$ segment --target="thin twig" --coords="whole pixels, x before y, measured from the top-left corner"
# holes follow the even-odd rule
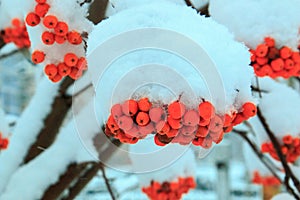
[[[0,60],[4,59],[13,55],[21,51],[20,49],[16,49],[6,54],[2,54],[0,57]]]
[[[258,89],[259,97],[262,98],[262,94],[261,91],[258,77],[254,77],[256,78],[256,84]]]
[[[257,109],[257,114],[258,118],[262,124],[272,143],[280,160],[283,167],[285,171],[285,177],[284,182],[287,189],[296,199],[300,200],[300,198],[293,189],[290,185],[289,182],[290,178],[293,181],[294,185],[298,191],[299,193],[300,191],[300,185],[299,181],[296,177],[293,172],[290,168],[287,162],[285,157],[282,152],[281,149],[280,145],[277,139],[267,123],[265,118],[262,113],[259,107]]]
[[[92,83],[89,84],[77,92],[73,95],[72,96],[73,98],[77,97],[81,94],[83,93],[91,87],[92,87]]]
[[[110,195],[112,200],[116,200],[115,196],[114,195],[113,191],[109,182],[108,178],[107,178],[105,170],[104,165],[103,163],[99,163],[100,167],[101,172],[102,170],[102,175],[105,181],[106,186]]]
[[[241,131],[235,129],[232,131],[244,139],[252,149],[257,156],[261,161],[268,169],[273,175],[275,177],[282,183],[282,181],[271,165],[270,161],[267,160],[267,158],[259,149],[250,139],[247,135],[247,132]]]
[[[186,5],[191,7],[196,10],[197,10],[197,7],[196,9],[190,0],[185,0]]]
[[[251,85],[251,89],[253,92],[257,92],[261,95],[263,93],[269,93],[269,91],[261,89],[258,87]]]

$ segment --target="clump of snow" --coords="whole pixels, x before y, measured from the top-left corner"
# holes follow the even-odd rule
[[[0,106],[0,135],[2,134],[3,137],[7,137],[9,135],[10,131],[7,120],[6,119],[4,111],[3,111]]]
[[[176,181],[180,177],[186,177],[195,176],[196,172],[196,165],[194,152],[189,148],[184,151],[183,147],[177,144],[172,144],[168,145],[168,149],[160,150],[152,141],[148,139],[149,140],[143,140],[134,145],[130,145],[129,150],[129,156],[132,162],[133,172],[137,174],[141,187],[149,186],[152,180],[154,180],[161,183],[165,181],[170,181],[168,182]],[[177,148],[177,151],[179,147],[182,150],[181,155],[175,153]]]
[[[262,93],[259,106],[267,122],[271,129],[277,137],[281,139],[284,136],[289,134],[293,136],[300,136],[300,125],[299,121],[300,111],[300,97],[299,93],[288,86],[284,84],[281,84],[269,78],[264,78],[259,80],[260,89],[269,92],[267,93]],[[270,141],[262,126],[256,117],[250,120],[260,142]]]
[[[35,142],[36,138],[40,131],[44,126],[44,120],[47,115],[51,110],[51,106],[56,95],[57,95],[58,91],[59,84],[54,85],[44,78],[37,87],[36,92],[31,101],[22,114],[18,120],[13,132],[12,136],[10,138],[10,145],[8,149],[0,154],[0,163],[6,163],[0,165],[0,194],[7,184],[9,177],[12,175],[22,162],[27,152],[31,145]]]
[[[223,0],[210,0],[209,9],[212,18],[218,22],[228,27],[235,35],[238,40],[242,41],[252,49],[255,49],[257,45],[263,43],[263,39],[268,36],[272,37],[280,47],[285,45],[290,47],[294,50],[297,50],[298,44],[300,37],[299,33],[300,21],[300,12],[299,14],[300,1],[296,0],[285,1],[275,0],[258,0],[254,1],[244,0],[232,0],[225,3]]]
[[[97,96],[97,104],[101,104],[104,109],[99,112],[103,115],[103,121],[107,119],[111,105],[124,101],[132,96],[147,96],[151,99],[168,103],[182,95],[181,100],[189,107],[195,107],[203,98],[211,101],[216,106],[216,110],[221,114],[238,108],[247,101],[254,101],[251,95],[250,86],[253,75],[253,69],[249,66],[250,56],[247,48],[242,44],[235,41],[233,35],[223,26],[218,24],[211,19],[201,16],[193,9],[186,6],[168,2],[158,3],[151,3],[126,9],[101,22],[90,35],[88,43],[88,61]],[[144,36],[142,32],[133,39],[124,39],[117,43],[112,43],[119,40],[108,40],[127,31],[146,29],[147,28],[156,28],[157,32]],[[160,35],[159,30],[172,31],[192,41],[195,46],[188,46],[186,41],[181,38],[172,42],[174,34]],[[100,44],[108,47],[100,53],[96,53]],[[196,62],[202,64],[199,71],[193,66]],[[117,53],[121,53],[108,62],[107,58]],[[194,49],[196,45],[204,49],[204,53]],[[138,47],[143,41],[148,42],[148,46]],[[208,56],[217,67],[211,65]],[[182,51],[178,52],[171,51],[178,48]],[[158,45],[165,48],[154,48]],[[106,63],[109,67],[104,70]]]
[[[291,195],[288,193],[281,193],[276,195],[270,200],[294,200],[295,198]]]

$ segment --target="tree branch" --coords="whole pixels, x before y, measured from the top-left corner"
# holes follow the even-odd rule
[[[290,187],[289,180],[291,179],[299,193],[300,191],[300,185],[299,181],[294,174],[287,163],[286,159],[281,150],[280,144],[279,143],[277,139],[267,123],[265,118],[262,113],[259,107],[257,109],[257,114],[258,118],[262,124],[272,143],[280,160],[283,167],[285,171],[285,179],[284,181],[288,191],[297,199],[299,200],[300,198],[295,192],[291,186]]]
[[[112,200],[116,200],[116,197],[115,197],[112,189],[108,179],[106,175],[105,169],[103,163],[99,163],[100,167],[100,169],[102,172],[103,180],[104,178],[106,186],[108,190],[108,191],[110,194]]]

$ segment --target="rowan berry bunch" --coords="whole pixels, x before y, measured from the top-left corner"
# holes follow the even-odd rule
[[[261,174],[257,171],[256,170],[253,174],[252,181],[252,183],[261,185],[266,186],[277,186],[281,185],[280,179],[279,181],[276,177],[272,176],[265,176],[259,175]]]
[[[299,158],[300,154],[300,137],[294,137],[290,135],[285,135],[282,139],[281,146],[281,150],[284,155],[286,158],[287,162],[292,163],[293,163]],[[271,156],[272,157],[277,160],[280,160],[272,143],[270,142],[266,142],[261,145],[261,149],[263,153],[269,153]]]
[[[151,200],[158,200],[156,199],[164,200],[168,200],[172,199],[173,200],[177,200],[181,199],[182,195],[188,193],[190,189],[194,189],[196,187],[196,183],[193,177],[189,177],[185,178],[180,177],[177,181],[171,182],[165,182],[161,183],[154,181],[152,181],[150,186],[146,187],[143,187],[142,190]]]
[[[1,131],[0,134],[0,151],[3,150],[7,149],[9,144],[9,142],[8,138],[3,138]]]
[[[268,76],[272,78],[282,77],[285,78],[289,78],[295,76],[300,76],[300,56],[299,51],[294,51],[288,47],[284,46],[280,48],[276,48],[275,39],[268,37],[264,39],[264,43],[257,46],[255,50],[250,50],[251,54],[251,63],[257,76],[261,77]]]
[[[11,22],[11,26],[4,28],[6,29],[1,30],[0,35],[3,39],[3,40],[6,44],[9,43],[13,43],[19,48],[29,48],[30,46],[30,42],[27,30],[25,25],[20,19],[16,18],[14,18]]]
[[[73,79],[77,79],[82,76],[83,71],[87,69],[87,62],[85,57],[79,56],[73,50],[77,48],[84,49],[84,41],[81,33],[75,30],[70,30],[70,25],[66,22],[62,21],[56,16],[52,14],[47,14],[52,5],[45,0],[36,0],[37,4],[35,7],[34,11],[29,13],[26,17],[26,22],[28,26],[34,27],[40,25],[46,30],[41,34],[41,39],[44,45],[48,47],[55,45],[61,45],[68,44],[72,46],[72,50],[64,55],[64,59],[54,63],[50,63],[45,66],[44,71],[51,81],[55,82],[59,82],[62,78],[68,76]],[[42,63],[47,59],[47,55],[44,51],[40,50],[35,50],[32,54],[32,61],[36,64]]]
[[[224,133],[228,133],[232,130],[233,126],[237,125],[250,118],[256,115],[256,106],[251,102],[246,103],[236,112],[222,116],[217,114],[213,105],[209,101],[204,101],[199,104],[198,109],[188,109],[186,105],[179,101],[172,102],[171,104],[158,106],[150,102],[148,98],[143,98],[137,101],[132,99],[126,101],[122,104],[115,104],[111,109],[111,114],[108,119],[105,127],[105,135],[118,139],[123,143],[135,144],[140,139],[144,139],[147,135],[154,134],[154,143],[159,146],[164,146],[170,143],[178,143],[182,145],[187,145],[192,142],[195,146],[200,146],[204,148],[209,148],[212,146],[213,142],[217,144],[222,141]]]

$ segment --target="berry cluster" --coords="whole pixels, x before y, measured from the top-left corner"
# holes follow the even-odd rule
[[[298,51],[294,52],[288,47],[284,46],[280,48],[275,48],[275,40],[267,36],[264,43],[257,46],[256,50],[250,50],[251,54],[251,63],[257,76],[261,77],[268,76],[272,78],[282,77],[285,78],[289,78],[293,76],[300,76],[300,55]]]
[[[156,199],[163,200],[177,200],[181,199],[182,195],[188,193],[189,189],[193,189],[196,187],[196,183],[193,177],[181,178],[181,177],[175,182],[165,182],[161,183],[153,181],[152,181],[150,186],[142,188],[142,191],[152,200],[158,200]]]
[[[290,135],[287,135],[282,138],[282,142],[281,149],[282,152],[286,158],[287,162],[292,163],[293,163],[299,158],[300,154],[300,138],[298,137],[294,137]],[[274,159],[279,160],[280,160],[272,143],[270,142],[265,142],[267,143],[263,143],[261,147],[261,151],[264,153],[269,153]]]
[[[47,15],[50,5],[44,0],[36,0],[37,4],[35,8],[34,12],[30,12],[26,17],[26,24],[33,27],[38,25],[42,22],[43,26],[48,30],[41,34],[41,39],[44,44],[48,46],[56,44],[63,44],[67,42],[71,45],[79,45],[83,43],[83,39],[80,33],[74,30],[69,30],[69,25],[65,22],[59,20],[56,16],[52,15]],[[87,69],[87,60],[83,57],[79,57],[75,54],[73,52],[69,52],[64,56],[64,60],[62,62],[54,64],[49,64],[45,66],[44,71],[51,81],[56,82],[60,81],[63,77],[68,76],[76,80],[81,76],[83,71]],[[32,53],[32,61],[37,64],[44,62],[46,55],[43,51],[37,50]]]
[[[182,145],[187,145],[192,142],[195,146],[200,146],[204,148],[210,148],[213,142],[217,144],[222,141],[224,133],[230,132],[234,126],[239,124],[248,119],[256,115],[256,106],[252,103],[249,102],[244,104],[238,113],[236,112],[222,116],[216,114],[214,106],[209,101],[204,101],[200,103],[197,110],[187,108],[182,102],[178,101],[173,102],[169,105],[155,106],[147,98],[143,98],[137,101],[131,99],[126,101],[122,104],[115,104],[111,109],[111,113],[106,124],[105,133],[108,137],[113,137],[119,140],[123,143],[128,143],[132,144],[137,143],[139,139],[143,139],[150,134],[155,134],[154,140],[157,146],[164,146],[170,143],[178,143]]]
[[[281,185],[280,179],[279,181],[276,177],[272,176],[261,176],[259,172],[257,171],[256,170],[253,174],[252,183],[261,185],[266,186],[277,186]]]
[[[25,24],[18,19],[16,18],[11,21],[11,27],[8,27],[3,30],[1,30],[0,35],[5,43],[9,43],[13,42],[18,48],[29,48],[31,44],[29,39],[28,32],[27,32]]]
[[[8,138],[4,138],[3,139],[2,134],[0,131],[0,151],[3,150],[7,149],[9,144],[9,142]]]

